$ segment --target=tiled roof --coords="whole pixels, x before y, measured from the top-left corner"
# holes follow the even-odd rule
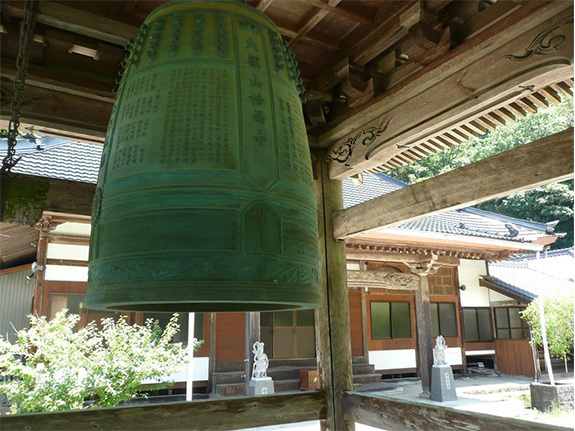
[[[20,154],[17,154],[23,158],[12,168],[12,172],[41,177],[53,178],[86,183],[96,183],[97,181],[102,150],[103,146],[95,144],[74,142],[67,142],[44,149]]]
[[[467,208],[459,210],[447,212],[396,225],[395,228],[416,231],[482,237],[523,242],[532,242],[538,238],[553,235],[547,232],[548,228],[547,224],[528,221],[500,215],[474,208]],[[348,179],[343,181],[343,195],[344,209],[395,191],[408,185],[384,174],[375,174],[363,176],[363,184],[359,185]]]
[[[510,294],[518,296],[523,299],[527,301],[531,301],[537,298],[537,295],[529,291],[522,289],[504,281],[496,277],[485,275],[480,277],[490,284],[495,286],[499,288],[503,292],[509,292]]]
[[[574,274],[575,270],[575,258],[573,254],[573,248],[548,252],[547,258],[542,252],[540,261],[531,255],[506,261],[488,262],[488,269],[489,275],[482,277],[487,281],[509,289],[518,289],[517,293],[525,292],[535,297],[539,294],[539,286],[550,292],[575,292]],[[557,261],[558,256],[562,256],[561,262]]]
[[[398,225],[398,229],[501,239],[514,241],[529,242],[541,237],[551,235],[546,232],[548,225],[508,217],[472,208],[469,208],[431,216]],[[102,146],[95,144],[72,142],[66,142],[43,149],[22,153],[22,158],[12,171],[16,173],[88,183],[96,183],[102,151]],[[343,193],[344,207],[347,208],[394,191],[407,186],[406,184],[383,174],[365,175],[363,185],[356,185],[350,180],[343,180]]]

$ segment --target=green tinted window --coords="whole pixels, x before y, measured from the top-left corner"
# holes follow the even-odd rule
[[[432,303],[433,304],[430,304],[431,314],[432,336],[436,337],[441,334],[440,333],[439,320],[439,311],[438,304],[434,303]]]
[[[260,313],[260,326],[263,327],[271,327],[272,325],[272,313],[270,312],[264,312]]]
[[[408,302],[391,302],[392,326],[392,338],[411,338],[411,327],[410,308]]]
[[[314,309],[310,309],[308,310],[297,311],[296,316],[297,322],[297,326],[314,326]]]
[[[457,331],[456,308],[454,303],[430,303],[431,313],[432,335],[435,337],[439,335],[446,337],[457,337],[458,333]]]
[[[463,309],[463,313],[465,340],[469,342],[480,341],[479,334],[476,309],[472,308],[470,309]]]
[[[493,341],[493,335],[492,322],[490,310],[491,309],[485,308],[481,309],[477,309],[477,313],[479,330],[479,341]]]
[[[520,313],[523,309],[518,307],[499,307],[495,309],[497,335],[499,339],[521,339],[529,337],[529,331],[528,326],[525,321],[521,318]]]
[[[493,341],[493,334],[491,318],[491,312],[489,308],[463,308],[463,318],[465,341],[469,342],[488,341]]]
[[[275,312],[274,315],[274,326],[277,327],[282,327],[293,326],[293,314],[290,310],[286,312]]]
[[[438,303],[439,312],[440,330],[441,334],[445,337],[458,337],[456,314],[456,308],[454,303]]]
[[[373,301],[370,303],[371,313],[371,321],[372,339],[411,338],[411,324],[410,307],[408,302],[385,302]]]
[[[390,302],[377,302],[373,301],[371,304],[371,319],[372,339],[387,339],[391,338],[390,313]]]

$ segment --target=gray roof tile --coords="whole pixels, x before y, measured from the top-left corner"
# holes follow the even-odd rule
[[[20,154],[21,159],[12,170],[12,172],[41,177],[53,178],[86,183],[96,183],[97,181],[103,146],[95,144],[74,142],[67,142],[41,150]]]
[[[547,224],[528,221],[500,215],[474,208],[467,208],[459,210],[446,212],[397,225],[398,229],[414,230],[418,231],[482,237],[523,242],[532,242],[538,238],[552,235],[547,232]],[[408,185],[384,174],[376,174],[374,175],[364,175],[362,185],[358,185],[347,179],[343,181],[343,194],[344,208],[348,208],[371,199],[387,194]]]
[[[547,236],[545,224],[525,221],[495,214],[473,208],[468,208],[440,214],[401,224],[396,227],[401,229],[502,239],[515,241],[530,242],[540,237]],[[102,149],[102,145],[76,142],[66,142],[45,149],[20,154],[22,158],[12,171],[16,173],[88,183],[96,183],[98,174]],[[408,185],[383,174],[365,175],[363,185],[356,185],[350,180],[343,180],[343,193],[344,207],[348,208],[371,199],[390,193]]]

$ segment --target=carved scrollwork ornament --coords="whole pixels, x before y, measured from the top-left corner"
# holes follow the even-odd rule
[[[348,140],[330,153],[327,157],[327,162],[336,162],[341,163],[350,168],[350,164],[346,163],[350,160],[353,154],[353,150],[359,145],[368,146],[372,144],[375,140],[385,132],[389,124],[390,120],[388,120],[381,128],[374,127],[370,127],[360,132],[353,137],[348,139]]]
[[[522,55],[516,55],[510,54],[505,56],[505,58],[515,61],[522,61],[527,60],[536,55],[548,55],[554,53],[560,45],[564,43],[566,39],[565,34],[552,35],[553,32],[564,26],[574,22],[574,17],[572,16],[557,21],[554,25],[538,34],[528,46],[524,49],[525,53]]]

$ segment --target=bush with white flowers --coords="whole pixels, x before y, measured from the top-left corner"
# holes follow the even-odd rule
[[[179,331],[176,313],[163,331],[156,320],[149,319],[142,325],[129,325],[122,316],[116,321],[111,318],[102,319],[101,331],[93,321],[80,330],[76,329],[81,316],[62,310],[49,322],[46,317],[29,316],[30,328],[19,331],[17,340],[13,345],[0,337],[0,391],[11,404],[11,413],[18,413],[80,409],[86,407],[85,400],[92,399],[91,407],[110,407],[134,398],[143,390],[142,382],[152,380],[159,383],[144,389],[153,390],[167,387],[174,382],[165,382],[167,376],[177,373],[187,363],[188,351],[181,343],[172,343],[173,336]],[[202,344],[194,340],[194,350]]]

